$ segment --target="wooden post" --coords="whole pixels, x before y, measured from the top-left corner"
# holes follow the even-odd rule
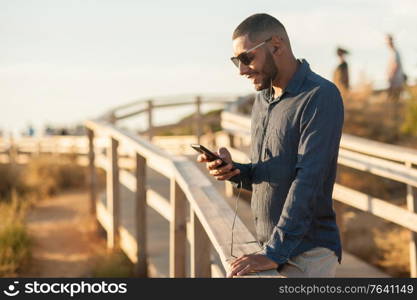
[[[233,134],[229,133],[228,132],[229,146],[229,147],[234,148],[235,148],[235,138]]]
[[[136,229],[137,237],[136,235],[137,247],[137,262],[135,266],[135,270],[136,276],[141,277],[147,277],[148,263],[147,258],[147,254],[146,217],[146,206],[147,208],[146,199],[146,159],[142,156],[136,153],[136,215],[135,219],[136,223]]]
[[[153,110],[153,102],[152,100],[148,100],[148,137],[150,141],[152,141],[153,135],[153,116],[152,118]]]
[[[409,246],[410,250],[410,277],[416,278],[417,276],[417,233],[412,231],[410,231],[410,242]],[[410,185],[407,185],[407,206],[408,210],[414,213],[417,213],[417,201],[416,188]],[[412,164],[410,162],[406,162],[406,166],[410,168],[412,168]]]
[[[172,213],[170,223],[170,271],[170,277],[174,278],[179,277],[185,277],[186,275],[185,269],[186,249],[186,197],[176,181],[175,178],[171,178],[170,189],[170,197]]]
[[[58,136],[57,136],[53,138],[53,150],[54,148],[52,155],[56,157],[59,157],[59,149]]]
[[[118,146],[118,142],[115,138],[111,138],[111,143],[108,150],[108,164],[106,184],[107,200],[107,209],[111,217],[111,221],[110,227],[107,233],[107,242],[108,248],[114,248],[116,245],[116,241],[118,238],[119,216],[119,173],[117,151]]]
[[[37,146],[36,155],[39,156],[41,155],[42,151],[42,144],[41,139],[39,136],[37,139]]]
[[[87,129],[87,133],[89,144],[89,150],[88,154],[89,162],[89,170],[90,200],[90,213],[96,217],[96,210],[97,188],[97,176],[95,166],[95,158],[94,137],[94,131],[88,128]]]
[[[9,161],[10,165],[12,165],[16,163],[17,155],[17,147],[14,142],[14,139],[12,133],[10,133],[9,144]]]
[[[200,143],[201,138],[202,134],[202,125],[201,106],[201,97],[197,96],[195,100],[196,108],[196,113],[194,121],[195,121],[195,134],[197,138],[197,143]]]
[[[190,210],[191,232],[191,245],[190,249],[191,263],[190,262],[191,270],[191,277],[195,278],[195,277],[199,278],[203,277],[207,278],[211,277],[211,269],[210,252],[211,248],[210,241],[203,227],[195,213],[191,208]]]
[[[114,111],[113,110],[110,114],[109,118],[109,122],[114,125],[116,122],[116,116]]]

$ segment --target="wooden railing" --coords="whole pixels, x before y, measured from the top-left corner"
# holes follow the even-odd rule
[[[22,137],[17,139],[0,137],[0,162],[3,163],[13,162],[18,163],[27,163],[30,158],[35,155],[46,154],[54,155],[63,154],[74,154],[79,163],[84,165],[87,163],[88,145],[88,141],[85,136],[46,136],[41,138],[31,137]],[[104,150],[107,145],[103,144],[104,140],[100,141],[97,141],[97,146]]]
[[[219,118],[215,116],[211,117],[202,117],[202,105],[224,105],[229,103],[235,99],[224,97],[225,98],[216,97],[212,99],[206,99],[206,96],[204,100],[198,96],[193,100],[191,101],[179,101],[167,103],[162,103],[152,100],[143,101],[143,100],[136,101],[116,107],[112,109],[99,118],[113,124],[114,124],[118,121],[124,120],[135,116],[146,115],[147,121],[147,129],[139,134],[146,136],[151,140],[156,133],[161,130],[165,130],[180,126],[193,125],[194,129],[194,132],[198,142],[203,133],[203,125],[219,122]],[[188,107],[195,106],[195,113],[193,118],[185,122],[159,126],[155,126],[154,121],[154,114],[155,110],[176,107]]]
[[[40,138],[26,137],[15,140],[0,138],[0,160],[4,163],[10,162],[12,157],[17,163],[26,163],[34,156],[48,154],[54,155],[63,154],[76,155],[77,163],[89,167],[89,178],[91,211],[107,233],[107,245],[110,249],[120,247],[135,265],[136,276],[147,276],[149,256],[146,250],[148,241],[147,235],[149,230],[145,213],[147,205],[152,208],[170,223],[169,271],[170,277],[224,277],[229,270],[231,239],[231,230],[234,213],[229,205],[203,173],[187,158],[169,154],[157,147],[146,139],[120,129],[104,121],[86,121],[87,136],[53,136]],[[233,255],[239,255],[256,252],[259,248],[253,236],[237,216],[235,227]],[[148,169],[152,169],[169,179],[170,197],[166,198],[147,184]],[[98,167],[106,171],[106,192],[101,194],[98,187],[97,172]],[[280,277],[276,270],[254,273],[247,277]],[[189,257],[186,257],[186,242],[190,247]],[[126,219],[126,211],[131,214]],[[186,265],[190,267],[187,272]]]
[[[108,247],[113,248],[118,244],[135,264],[137,276],[145,276],[148,268],[147,240],[146,204],[170,222],[170,235],[169,264],[171,277],[186,277],[186,241],[190,246],[190,277],[210,277],[212,269],[211,251],[212,245],[222,264],[221,276],[229,270],[230,248],[230,232],[234,215],[232,209],[207,178],[193,163],[184,157],[170,155],[143,138],[118,128],[108,122],[100,121],[87,121],[85,125],[88,130],[90,148],[89,152],[91,180],[91,201],[95,204],[97,217],[107,232]],[[256,240],[238,217],[235,226],[235,256],[259,251],[259,246],[251,241]],[[151,168],[170,180],[170,198],[166,199],[156,191],[147,186],[147,168]],[[98,200],[95,176],[96,166],[103,166],[107,173],[106,196]],[[95,158],[95,140],[96,136],[108,138],[107,161],[97,162]],[[118,160],[120,150],[130,154],[133,164],[133,168],[120,168]],[[121,219],[126,210],[133,212],[130,225],[123,225]],[[279,276],[275,270],[260,272],[255,276]],[[119,194],[121,190],[125,191],[124,197]]]
[[[417,277],[417,169],[413,167],[417,164],[417,150],[407,148],[378,142],[346,134],[343,134],[339,153],[338,164],[342,165],[406,184],[407,196],[407,209],[392,204],[387,201],[382,200],[335,183],[333,195],[334,199],[338,201],[389,221],[399,225],[410,230],[410,263],[411,277]],[[251,122],[248,116],[232,112],[228,109],[222,113],[222,126],[223,130],[229,132],[232,157],[236,160],[244,162],[249,161],[248,154],[233,147],[236,139],[249,139]],[[228,184],[227,190],[231,193],[230,185]]]
[[[116,108],[98,120],[85,122],[89,141],[90,191],[93,209],[107,233],[108,248],[113,248],[118,244],[136,266],[136,275],[146,276],[148,268],[146,217],[145,213],[146,205],[150,206],[170,223],[169,273],[171,277],[185,277],[187,273],[185,269],[186,263],[186,240],[190,246],[190,277],[210,277],[213,270],[215,277],[224,276],[229,270],[229,264],[231,244],[231,231],[234,213],[225,200],[202,172],[193,163],[184,157],[170,155],[148,141],[154,137],[153,114],[154,109],[195,104],[196,110],[194,121],[195,135],[198,143],[202,135],[202,126],[204,122],[201,112],[202,101],[198,96],[194,102],[180,102],[156,105],[151,101],[146,101],[148,107],[127,112],[121,112],[144,104],[144,102],[136,102]],[[235,256],[256,252],[260,250],[253,236],[237,216],[235,225],[234,252]],[[147,112],[148,120],[147,139],[118,128],[114,125],[117,121]],[[151,168],[170,180],[170,198],[166,199],[156,191],[147,186],[147,168]],[[96,166],[104,167],[107,175],[105,197],[99,197],[97,191]],[[96,160],[96,137],[108,139],[107,159]],[[133,213],[130,229],[121,222],[123,207],[130,197]],[[124,154],[129,153],[132,164],[131,168],[120,168],[119,160],[122,150]],[[280,277],[274,269],[251,275],[261,277]],[[211,252],[212,247],[220,260],[221,266],[213,264]],[[208,101],[208,104],[219,103],[224,104],[230,102],[225,100]],[[122,189],[125,193],[123,197],[119,194]]]
[[[46,137],[37,142],[32,138],[19,140],[18,144],[8,140],[0,139],[0,157],[16,157],[16,153],[78,153],[80,163],[89,165],[91,209],[107,233],[109,248],[120,246],[134,264],[138,276],[146,276],[148,267],[146,206],[151,207],[170,222],[170,277],[183,277],[187,275],[185,246],[188,241],[190,248],[190,276],[195,277],[224,276],[229,267],[227,260],[230,256],[230,233],[233,217],[233,211],[207,178],[194,164],[183,157],[170,155],[150,142],[154,131],[152,113],[154,108],[167,106],[147,102],[147,109],[130,112],[121,111],[143,104],[138,102],[115,109],[104,118],[86,122],[88,137]],[[333,196],[336,200],[392,222],[410,230],[410,268],[412,277],[417,277],[417,210],[417,171],[414,167],[417,163],[417,150],[385,144],[344,134],[342,138],[338,164],[404,183],[407,190],[407,210],[387,202],[336,183]],[[231,111],[234,104],[230,104],[221,116],[222,127],[230,136],[229,142],[233,158],[244,162],[249,160],[247,154],[237,149],[236,140],[250,140],[250,118]],[[149,128],[147,132],[148,139],[117,128],[114,123],[118,120],[147,112]],[[247,243],[256,240],[242,222],[238,218],[235,227],[236,255],[251,253],[259,250],[257,243]],[[146,171],[150,168],[169,179],[170,193],[169,200],[148,185]],[[106,172],[106,194],[100,195],[98,190],[96,175],[97,167],[103,168]],[[201,100],[197,99],[192,105],[196,105],[195,132],[197,137],[201,137]],[[254,276],[280,276],[276,271],[259,272]],[[219,258],[221,266],[215,267],[211,247]],[[127,225],[123,215],[127,209],[131,215]],[[190,102],[184,102],[179,105],[190,105]],[[231,191],[230,184],[227,190]]]

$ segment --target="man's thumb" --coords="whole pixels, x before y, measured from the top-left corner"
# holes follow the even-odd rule
[[[220,148],[219,148],[218,152],[220,157],[222,158],[226,158],[228,155],[228,150],[226,148],[222,147]]]

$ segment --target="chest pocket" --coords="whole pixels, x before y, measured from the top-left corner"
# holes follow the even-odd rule
[[[291,109],[288,109],[283,112],[275,113],[271,116],[269,124],[265,143],[266,147],[265,148],[264,159],[267,159],[289,152],[295,155],[297,150],[293,148],[298,146],[297,138],[298,134],[296,122],[294,120],[294,114]]]

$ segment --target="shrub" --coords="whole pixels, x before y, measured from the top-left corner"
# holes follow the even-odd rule
[[[404,115],[404,121],[401,127],[401,132],[407,135],[414,136],[412,137],[417,137],[417,86],[413,86],[415,87],[407,87],[406,91],[406,97],[405,102],[406,100]]]
[[[133,265],[123,252],[120,249],[106,255],[101,258],[99,263],[98,263],[93,271],[93,277],[133,277]]]
[[[6,203],[4,202],[0,203],[0,217],[2,221],[0,228],[0,277],[6,277],[15,276],[16,272],[25,262],[29,258],[30,248],[30,242],[28,234],[22,221],[26,210],[26,205],[23,203],[17,203],[17,199],[16,201]]]
[[[70,188],[79,188],[85,186],[86,178],[86,168],[78,166],[72,162],[70,158],[64,157],[52,157],[46,156],[37,158],[31,159],[25,170],[24,181],[32,191],[40,197],[45,197],[57,194],[59,191]]]

